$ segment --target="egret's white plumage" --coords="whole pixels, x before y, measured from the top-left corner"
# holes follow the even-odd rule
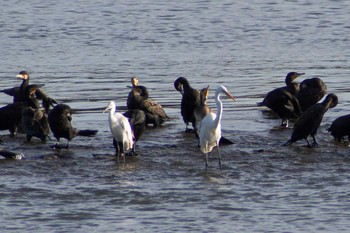
[[[203,118],[199,126],[199,133],[200,149],[206,156],[206,169],[208,166],[208,153],[212,151],[212,149],[216,146],[218,151],[219,163],[221,169],[221,160],[219,146],[219,141],[221,137],[221,119],[223,110],[222,103],[220,100],[220,94],[223,93],[227,95],[230,98],[234,100],[234,97],[229,93],[225,87],[221,85],[217,89],[215,93],[215,98],[217,109],[217,114],[210,112]]]
[[[111,132],[117,144],[121,143],[123,147],[122,150],[123,155],[125,151],[132,149],[134,143],[132,130],[129,122],[127,118],[120,113],[116,112],[116,106],[114,101],[110,101],[108,106],[107,107],[104,111],[110,110],[109,117],[109,124]],[[124,162],[125,160],[125,155],[124,157]]]

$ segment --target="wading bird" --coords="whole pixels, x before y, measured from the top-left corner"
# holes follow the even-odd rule
[[[75,128],[73,128],[71,123],[72,119],[72,110],[68,105],[64,104],[58,104],[49,112],[48,116],[48,120],[50,128],[53,134],[57,141],[57,142],[53,147],[52,145],[52,149],[61,148],[60,143],[60,138],[64,138],[67,139],[67,143],[65,147],[66,148],[68,149],[69,143],[74,137],[79,136],[94,136],[99,131],[95,130],[79,130]]]
[[[350,141],[350,114],[336,118],[331,125],[327,130],[328,131],[329,131],[334,138],[335,140],[340,142],[345,139],[343,138],[346,136],[347,136],[349,141]]]
[[[144,111],[137,109],[131,109],[122,114],[129,119],[129,121],[134,137],[134,143],[132,149],[132,154],[135,155],[136,155],[136,144],[141,138],[146,128],[146,115],[144,112]],[[113,142],[115,146],[116,141],[114,140]]]
[[[208,153],[212,151],[212,150],[216,145],[217,149],[220,169],[222,169],[221,163],[221,159],[219,145],[219,141],[221,137],[221,120],[223,109],[222,103],[220,100],[220,94],[223,93],[233,100],[235,100],[233,96],[229,93],[225,87],[221,85],[217,89],[215,93],[215,99],[217,110],[217,115],[213,112],[209,112],[202,120],[200,125],[199,132],[200,150],[205,153],[206,159],[206,171],[208,167]]]
[[[21,121],[23,130],[26,135],[26,142],[30,142],[32,137],[36,137],[40,139],[42,142],[46,142],[47,137],[50,132],[50,129],[48,121],[48,117],[44,110],[40,109],[36,109],[31,107],[27,107],[22,110],[22,117]]]
[[[37,101],[41,100],[42,102],[43,107],[45,108],[46,112],[48,112],[50,107],[57,103],[55,100],[50,97],[40,88],[42,86],[33,84],[34,85],[29,85],[29,73],[26,71],[21,71],[16,77],[23,80],[19,88],[16,92],[14,96],[14,103],[19,102],[24,102],[33,101],[35,96],[35,101]]]
[[[183,77],[179,77],[179,78],[175,80],[174,85],[175,89],[180,92],[182,96],[181,105],[181,114],[183,118],[183,120],[186,125],[186,132],[190,131],[188,128],[189,123],[192,123],[193,128],[195,129],[196,122],[195,124],[194,109],[196,109],[200,104],[200,92],[197,90],[191,87],[187,79]]]
[[[128,97],[128,109],[138,109],[143,110],[146,114],[146,122],[147,124],[160,125],[169,119],[162,106],[153,100],[149,98],[143,97],[142,94],[143,91],[137,86],[138,87],[133,87],[131,93]]]
[[[325,113],[329,108],[334,108],[338,103],[338,97],[332,93],[327,95],[326,99],[321,103],[315,104],[307,109],[297,120],[294,125],[294,129],[291,138],[283,145],[285,146],[290,145],[298,140],[305,139],[309,147],[317,147],[319,146],[316,140],[315,136]],[[312,144],[309,143],[308,138],[309,134],[313,140]]]
[[[316,77],[314,78],[306,79],[301,82],[299,87],[299,91],[297,95],[297,96],[301,110],[302,111],[304,111],[309,107],[315,104],[323,98],[327,92],[327,86],[320,78]]]
[[[258,106],[265,106],[271,109],[275,113],[282,119],[281,125],[284,127],[288,127],[289,119],[296,118],[301,114],[301,110],[299,104],[299,102],[296,96],[299,91],[299,83],[292,82],[298,77],[305,74],[303,73],[291,72],[287,74],[285,80],[286,86],[275,89],[269,92],[261,103],[258,103]]]
[[[116,155],[119,162],[119,156],[123,156],[124,163],[125,161],[125,152],[133,148],[134,140],[132,130],[129,122],[127,118],[120,113],[116,112],[116,106],[114,101],[110,101],[109,104],[103,112],[110,111],[108,119],[109,121],[110,130],[116,143],[115,142],[116,150]]]

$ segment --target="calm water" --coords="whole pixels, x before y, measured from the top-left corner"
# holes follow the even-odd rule
[[[70,144],[70,150],[52,151],[49,147],[54,141],[43,144],[36,140],[28,144],[22,134],[12,139],[7,131],[2,131],[3,148],[24,153],[27,159],[19,161],[0,160],[0,220],[1,232],[272,232],[343,232],[349,229],[350,158],[348,146],[336,143],[325,130],[336,117],[349,113],[350,98],[349,91],[349,18],[350,6],[347,1],[264,1],[178,1],[166,3],[162,1],[82,1],[9,1],[0,2],[0,55],[0,88],[20,85],[15,76],[21,69],[31,72],[31,83],[46,83],[45,91],[60,102],[69,104],[76,112],[72,119],[76,128],[99,129],[98,135],[93,138],[75,138]],[[264,109],[255,106],[269,90],[283,85],[284,78],[288,71],[306,72],[305,78],[319,75],[327,84],[329,92],[337,93],[340,101],[337,107],[326,113],[317,137],[321,146],[315,149],[305,148],[305,142],[298,142],[289,148],[280,146],[289,139],[292,131],[279,129],[280,120],[275,118]],[[214,108],[213,93],[218,84],[224,84],[236,98],[236,102],[224,99],[223,134],[234,141],[233,145],[222,147],[223,171],[219,170],[216,159],[209,160],[209,172],[205,174],[205,161],[192,135],[184,133],[185,126],[180,115],[180,94],[173,89],[173,81],[180,76],[186,76],[195,88],[211,87],[209,104]],[[158,128],[149,128],[138,145],[139,158],[127,158],[126,164],[116,163],[106,115],[102,113],[109,100],[115,100],[120,111],[125,110],[130,76],[139,76],[141,83],[149,88],[151,97],[161,103],[173,120]],[[2,94],[0,101],[1,106],[10,102],[11,98]]]

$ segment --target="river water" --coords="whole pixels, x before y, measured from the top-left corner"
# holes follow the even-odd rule
[[[59,102],[69,104],[74,110],[73,125],[80,129],[98,129],[98,134],[92,138],[73,138],[68,150],[51,150],[54,140],[43,144],[36,139],[31,143],[24,143],[25,136],[20,134],[11,139],[7,131],[1,131],[2,148],[23,153],[27,159],[17,161],[0,159],[0,232],[252,232],[343,232],[349,229],[350,158],[348,145],[336,143],[326,130],[335,118],[349,113],[350,98],[349,91],[349,18],[350,6],[346,0],[296,1],[226,1],[201,0],[181,1],[70,1],[22,1],[10,0],[0,2],[0,55],[0,87],[4,88],[20,85],[15,76],[21,70],[30,71],[32,83],[44,83],[46,92]],[[318,133],[319,148],[306,148],[303,140],[288,147],[280,146],[290,138],[292,129],[279,129],[280,121],[264,108],[255,106],[269,90],[284,85],[284,78],[289,71],[306,72],[300,79],[318,76],[327,83],[328,91],[336,93],[339,98],[339,105],[326,113]],[[224,108],[222,121],[223,135],[232,140],[235,144],[221,147],[224,170],[220,170],[216,159],[210,159],[208,173],[205,172],[205,159],[197,146],[194,136],[184,132],[185,127],[180,114],[181,95],[173,88],[173,81],[180,76],[187,77],[194,88],[200,89],[210,84],[209,105],[215,109],[213,94],[218,84],[223,84],[236,98],[235,102],[222,97]],[[116,102],[118,111],[125,111],[129,81],[132,76],[138,76],[141,84],[147,86],[152,98],[163,105],[171,120],[162,127],[148,129],[138,144],[139,157],[127,159],[125,165],[116,161],[107,119],[109,114],[101,113],[111,99]],[[2,94],[0,100],[1,107],[11,102],[11,98]]]

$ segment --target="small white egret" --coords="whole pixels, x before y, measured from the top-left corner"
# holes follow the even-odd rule
[[[104,111],[110,110],[109,117],[109,123],[110,129],[115,141],[117,142],[117,157],[119,162],[119,156],[123,156],[124,158],[124,163],[125,161],[125,156],[124,152],[133,148],[134,140],[134,139],[131,127],[129,122],[127,118],[120,113],[115,112],[116,110],[116,106],[114,101],[110,101],[108,106],[107,107]]]
[[[235,100],[235,98],[229,93],[225,87],[221,85],[217,89],[215,93],[215,100],[217,108],[217,115],[213,112],[209,112],[203,119],[200,124],[199,133],[200,149],[206,156],[206,171],[208,167],[208,153],[212,151],[212,150],[216,145],[217,149],[220,169],[222,169],[221,164],[221,159],[219,145],[219,141],[221,137],[221,120],[223,109],[222,103],[220,100],[220,94],[223,93],[227,95],[231,99]]]

